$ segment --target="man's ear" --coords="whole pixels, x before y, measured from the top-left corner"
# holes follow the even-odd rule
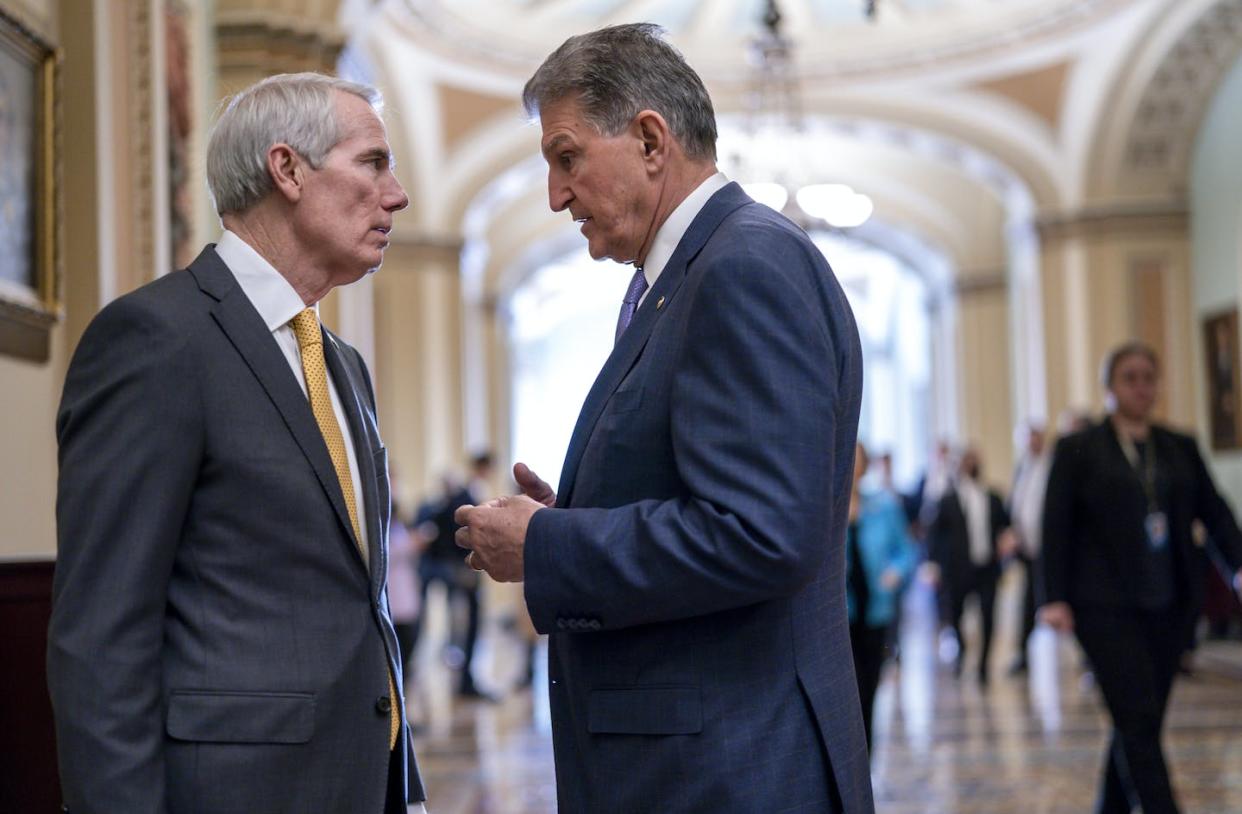
[[[276,192],[293,204],[299,200],[304,189],[306,164],[301,155],[286,143],[272,144],[267,153],[267,168]]]
[[[633,127],[642,147],[644,160],[648,167],[649,172],[657,172],[662,169],[670,156],[670,151],[673,145],[673,138],[667,122],[661,114],[652,110],[642,110],[634,118]]]

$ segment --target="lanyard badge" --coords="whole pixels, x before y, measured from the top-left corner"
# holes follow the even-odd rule
[[[1154,551],[1163,550],[1169,543],[1169,526],[1166,513],[1159,510],[1156,485],[1156,467],[1154,439],[1149,439],[1146,448],[1146,455],[1140,455],[1136,446],[1131,438],[1123,432],[1117,432],[1118,438],[1124,454],[1141,481],[1147,501],[1148,511],[1144,521],[1144,526],[1149,547]]]
[[[1162,550],[1168,545],[1169,533],[1167,517],[1164,512],[1156,511],[1148,513],[1145,519],[1145,527],[1148,543],[1152,550]]]

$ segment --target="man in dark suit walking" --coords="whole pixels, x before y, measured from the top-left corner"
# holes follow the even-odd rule
[[[981,643],[977,672],[979,684],[988,684],[988,666],[994,627],[994,608],[1003,559],[1014,554],[1014,540],[1009,530],[1010,522],[1001,497],[981,481],[982,470],[978,451],[968,448],[961,456],[957,476],[941,499],[928,533],[929,559],[938,566],[939,591],[943,619],[953,628],[959,647],[955,671],[960,674],[965,656],[965,642],[962,635],[961,622],[967,598],[974,595],[978,600],[981,617]]]
[[[400,661],[385,590],[389,496],[386,452],[378,435],[371,382],[360,354],[319,325],[316,303],[331,290],[379,268],[394,214],[409,203],[393,172],[376,90],[312,73],[272,77],[238,94],[218,120],[208,148],[208,179],[225,232],[190,265],[109,304],[87,328],[70,366],[57,422],[60,451],[58,550],[48,664],[66,809],[72,812],[239,814],[395,814],[424,797],[405,722]]]
[[[638,266],[618,316],[615,347],[585,401],[566,456],[558,496],[521,463],[514,472],[525,494],[459,510],[471,564],[502,580],[525,580],[525,599],[537,630],[551,633],[550,680],[559,809],[574,814],[632,814],[636,812],[872,812],[868,760],[852,663],[845,602],[844,545],[863,369],[856,327],[842,288],[803,230],[751,198],[715,170],[715,113],[700,79],[652,25],[625,25],[571,38],[547,59],[524,89],[524,102],[541,119],[551,207],[580,221],[592,255]]]

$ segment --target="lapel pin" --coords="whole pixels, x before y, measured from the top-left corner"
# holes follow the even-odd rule
[[[661,296],[657,302],[656,305],[657,310],[661,310],[665,301],[665,297]]]

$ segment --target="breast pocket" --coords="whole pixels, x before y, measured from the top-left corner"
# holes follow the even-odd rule
[[[613,413],[626,413],[634,411],[641,407],[644,388],[640,387],[634,387],[615,392],[608,403],[608,410]]]

